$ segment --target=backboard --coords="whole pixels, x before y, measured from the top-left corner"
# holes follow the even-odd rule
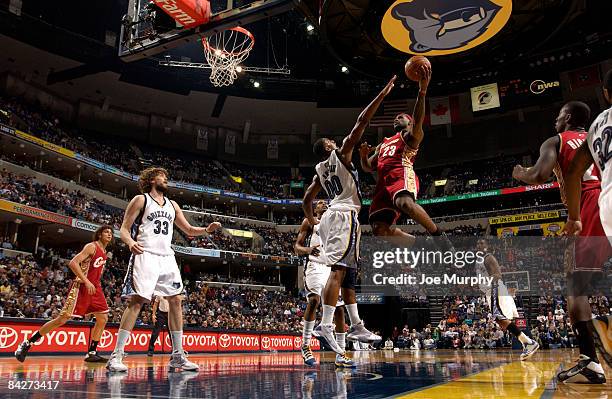
[[[245,25],[253,22],[289,11],[299,4],[301,0],[210,0],[211,16],[208,22],[192,28],[184,28],[168,15],[154,2],[147,0],[129,0],[127,11],[122,20],[122,24],[119,48],[119,57],[126,62],[147,58],[193,41],[199,41],[203,37],[241,25]]]

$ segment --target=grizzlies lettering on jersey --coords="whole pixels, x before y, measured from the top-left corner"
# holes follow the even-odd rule
[[[347,210],[359,212],[361,208],[361,195],[359,187],[357,171],[351,163],[350,169],[342,163],[338,150],[332,152],[327,160],[316,165],[315,169],[320,180],[322,186],[330,199],[330,210]]]
[[[148,194],[144,194],[145,203],[140,215],[136,220],[132,228],[132,238],[142,246],[145,252],[149,252],[156,255],[174,255],[171,245],[173,234],[173,227],[175,216],[175,210],[171,202],[168,198],[164,197],[164,202],[160,205]]]

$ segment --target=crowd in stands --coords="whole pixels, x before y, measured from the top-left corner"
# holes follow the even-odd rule
[[[406,324],[402,330],[396,326],[385,344],[387,348],[414,349],[492,349],[511,346],[512,337],[508,332],[501,329],[492,317],[485,296],[451,296],[444,298],[443,307],[443,318],[434,328],[430,323],[423,330],[410,329]],[[530,325],[530,329],[526,333],[538,342],[543,349],[570,348],[576,346],[576,337],[571,325],[568,314],[566,297],[560,296],[549,296],[540,296],[535,322]],[[609,299],[605,296],[589,296],[593,317],[612,313]],[[516,298],[519,303],[523,298]]]
[[[0,98],[0,115],[5,122],[20,127],[41,138],[136,175],[144,166],[155,165],[164,167],[171,171],[171,179],[275,198],[291,198],[297,196],[288,189],[292,180],[300,181],[307,185],[310,181],[312,170],[292,178],[289,167],[253,167],[229,162],[212,160],[203,156],[198,156],[132,143],[120,138],[89,133],[69,126],[55,116],[32,104],[25,104],[22,100]],[[420,198],[431,198],[515,186],[519,184],[511,178],[512,165],[523,162],[523,156],[499,156],[492,159],[471,162],[450,167],[417,170],[421,183]],[[361,188],[365,198],[371,198],[373,192],[374,180],[370,175],[362,174]],[[437,186],[433,183],[437,180],[447,180],[446,184]],[[136,151],[140,151],[142,156],[137,155]]]
[[[80,191],[59,188],[50,183],[44,184],[38,183],[32,177],[18,175],[2,170],[0,174],[0,198],[26,205],[51,211],[56,213],[102,224],[109,224],[118,229],[122,221],[123,211],[94,198],[89,198]]]
[[[279,286],[278,276],[269,268],[262,268],[262,270],[257,270],[253,267],[249,267],[247,268],[243,268],[239,271],[239,275],[234,275],[230,276],[219,273],[214,274],[212,273],[199,273],[197,276],[198,280],[209,283],[216,283],[214,282],[232,284],[270,285]]]
[[[512,178],[512,169],[515,165],[524,163],[523,155],[516,156],[501,156],[479,161],[471,161],[460,164],[449,166],[425,169],[421,172],[417,171],[422,189],[419,195],[422,198],[430,198],[485,191],[521,185]],[[446,180],[445,184],[436,186],[434,181],[441,181]]]
[[[251,290],[245,289],[209,287],[205,284],[197,288],[194,282],[186,281],[186,295],[184,304],[186,325],[208,328],[268,331],[283,331],[298,332],[305,302],[289,292],[281,291]],[[47,319],[56,317],[61,310],[70,284],[74,276],[67,265],[67,259],[60,257],[53,249],[43,251],[45,255],[8,257],[0,255],[0,317],[40,318]],[[122,283],[127,266],[121,259],[128,259],[127,254],[113,255],[104,269],[102,285],[110,309],[109,322],[119,322],[124,306],[121,296]],[[148,324],[150,320],[150,308],[144,308],[139,317],[138,324]],[[68,258],[72,257],[75,253],[68,253]]]
[[[548,295],[539,297],[536,323],[532,327],[531,332],[531,336],[535,338],[541,346],[545,348],[574,347],[576,344],[576,337],[571,325],[568,313],[567,302],[566,297]],[[607,315],[611,313],[610,302],[606,296],[601,295],[599,296],[590,296],[589,300],[592,316]]]

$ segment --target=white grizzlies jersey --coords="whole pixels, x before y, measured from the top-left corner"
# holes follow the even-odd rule
[[[484,263],[484,259],[491,254],[486,253],[484,257],[482,257],[482,261],[475,260],[475,269],[476,275],[479,275],[485,277],[490,277],[488,272]],[[491,290],[491,286],[489,285],[483,284],[479,284],[479,287],[482,292],[488,295],[490,295]]]
[[[612,208],[612,198],[609,197],[612,195],[612,107],[600,114],[590,127],[587,139],[590,151],[593,157],[595,163],[599,169],[601,178],[601,185],[600,204],[604,199]]]
[[[319,230],[320,224],[316,224],[318,225],[313,226],[311,232],[307,238],[305,244],[306,242],[306,247],[318,246],[319,254],[318,256],[309,255],[307,265],[311,262],[320,264],[324,264],[325,262],[323,255],[322,256],[323,249],[321,246],[321,240]]]
[[[148,194],[144,194],[145,202],[143,209],[132,226],[132,238],[136,241],[143,247],[144,251],[157,255],[174,255],[171,245],[173,234],[173,228],[175,217],[175,210],[170,200],[164,196],[164,202],[160,205]]]
[[[352,164],[350,170],[343,164],[337,150],[332,152],[327,160],[319,163],[315,168],[320,181],[330,200],[329,209],[336,211],[354,211],[358,213],[361,208],[361,196],[359,187],[357,171]]]

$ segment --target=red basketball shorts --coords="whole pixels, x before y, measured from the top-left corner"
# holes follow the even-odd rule
[[[581,193],[581,211],[582,231],[575,244],[575,270],[594,271],[598,271],[602,270],[604,263],[609,259],[612,254],[612,248],[611,248],[600,219],[600,212],[598,202],[601,189],[590,189]]]
[[[85,285],[80,282],[74,281],[71,285],[67,298],[61,313],[76,318],[82,318],[86,315],[94,313],[108,313],[109,309],[101,286],[96,286],[96,291],[92,296],[88,293]]]
[[[384,175],[379,175],[372,203],[369,212],[369,220],[370,224],[377,221],[385,222],[390,225],[394,224],[400,216],[400,212],[394,205],[395,198],[401,193],[409,193],[416,201],[419,188],[419,180],[412,166],[406,166],[401,168],[396,168],[392,170]]]

